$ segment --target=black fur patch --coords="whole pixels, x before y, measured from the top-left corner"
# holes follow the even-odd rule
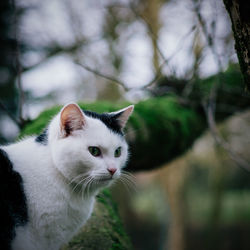
[[[40,135],[35,138],[35,141],[41,144],[46,145],[47,145],[48,141],[48,130],[47,128],[45,129],[44,130]]]
[[[23,186],[23,182],[20,174],[13,170],[12,164],[8,157],[7,153],[4,150],[0,149],[0,249],[7,250],[11,250],[11,242],[15,236],[15,228],[18,226],[24,225],[28,222],[28,217],[26,199],[24,192]]]
[[[120,113],[119,113],[115,115],[111,115],[107,113],[104,113],[100,114],[90,111],[83,111],[86,116],[87,114],[87,116],[101,120],[109,129],[118,134],[123,136],[123,133],[120,126],[118,120],[118,116],[119,118]]]

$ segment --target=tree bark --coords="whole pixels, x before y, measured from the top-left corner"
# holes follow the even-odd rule
[[[223,0],[231,19],[233,32],[234,32],[235,43],[235,47],[238,57],[241,69],[244,79],[247,91],[250,91],[250,13],[250,2],[247,0]]]

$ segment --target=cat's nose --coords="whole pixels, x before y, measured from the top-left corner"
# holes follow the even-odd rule
[[[112,176],[114,175],[114,174],[117,170],[117,168],[111,167],[107,168],[107,169]]]

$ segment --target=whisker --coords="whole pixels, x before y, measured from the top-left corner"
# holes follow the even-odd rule
[[[136,192],[137,192],[137,189],[135,181],[136,180],[134,176],[130,173],[126,171],[123,170],[121,174],[121,177],[118,179],[120,180],[123,185],[124,183],[124,185],[129,192],[131,192],[131,189]]]
[[[70,185],[77,180],[77,179],[88,175],[89,174],[84,173],[82,174],[80,174],[72,179],[68,184],[69,185]]]
[[[123,185],[129,194],[130,192],[131,194],[131,192],[126,182],[124,182],[124,181],[121,177],[119,180]]]
[[[133,174],[125,170],[120,171],[123,172],[121,173],[129,176],[131,177],[131,178],[135,180],[136,178]]]
[[[74,192],[78,186],[79,186],[90,177],[88,176],[84,178],[77,183],[76,184],[72,190]]]
[[[88,197],[89,199],[90,195],[90,188],[93,181],[93,177],[91,175],[89,179],[87,182],[85,187],[86,189],[86,197]]]

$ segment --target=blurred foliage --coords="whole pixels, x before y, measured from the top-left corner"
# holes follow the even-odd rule
[[[15,99],[14,96],[16,95],[14,81],[16,72],[15,63],[16,58],[15,53],[17,42],[15,36],[15,26],[13,25],[15,20],[14,12],[14,8],[11,0],[3,0],[0,4],[0,28],[1,32],[0,45],[1,50],[0,51],[0,94],[1,100],[6,101],[6,100],[11,101],[10,99]]]
[[[202,130],[206,127],[205,122],[201,116],[191,109],[183,106],[178,102],[178,99],[175,95],[167,97],[152,98],[138,103],[135,107],[135,112],[131,119],[132,128],[136,136],[136,140],[131,142],[131,151],[132,153],[129,165],[130,170],[148,169],[156,167],[163,163],[172,159],[186,150],[200,134]],[[150,157],[146,156],[150,153]]]
[[[250,94],[244,93],[244,83],[242,75],[238,64],[229,64],[225,71],[205,78],[201,78],[197,77],[193,79],[179,79],[174,77],[170,77],[164,76],[159,79],[158,86],[152,90],[152,94],[156,96],[160,95],[163,96],[173,93],[185,99],[186,102],[195,107],[201,106],[201,103],[208,99],[211,91],[211,88],[215,85],[217,85],[217,107],[216,111],[220,119],[233,113],[237,110],[241,110],[249,105]],[[185,92],[189,89],[188,93]]]
[[[10,113],[17,114],[17,90],[15,84],[15,78],[17,70],[15,65],[16,65],[16,52],[17,43],[15,35],[15,26],[13,25],[15,21],[14,10],[13,6],[12,1],[8,0],[2,0],[0,4],[0,29],[1,33],[0,40],[0,98],[1,104],[5,106],[9,111]],[[7,115],[3,109],[0,109],[0,120]],[[0,136],[5,140],[4,136],[0,132]]]

